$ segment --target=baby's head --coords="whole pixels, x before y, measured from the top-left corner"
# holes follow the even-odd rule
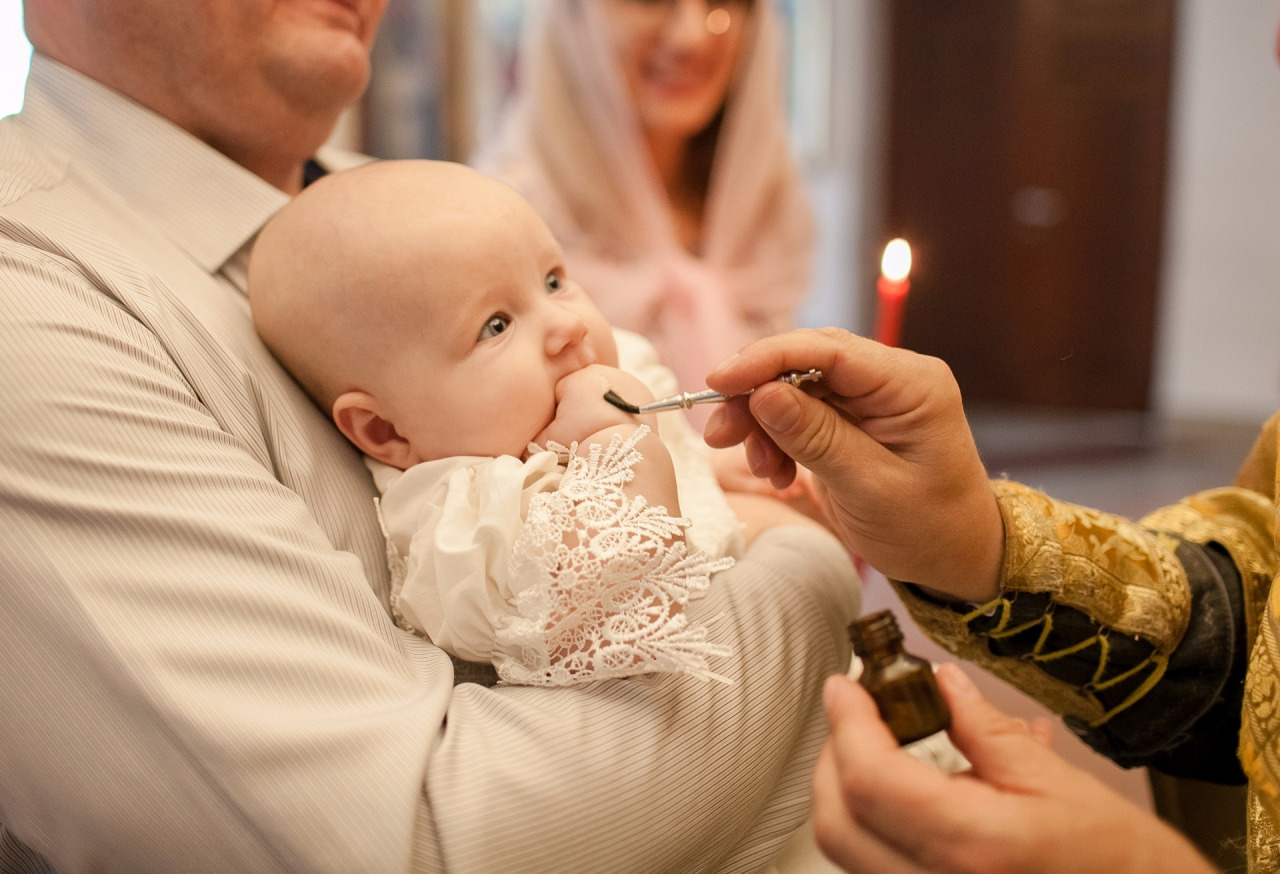
[[[249,296],[256,328],[274,354],[353,443],[372,457],[401,469],[421,461],[457,455],[519,455],[555,416],[555,384],[565,375],[593,363],[617,366],[617,353],[609,326],[581,289],[566,277],[563,253],[542,220],[513,189],[462,165],[431,161],[383,161],[323,177],[299,194],[264,227],[254,247],[249,270]]]

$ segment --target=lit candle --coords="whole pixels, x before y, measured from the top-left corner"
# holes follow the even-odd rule
[[[875,339],[885,345],[897,346],[899,342],[903,307],[909,287],[908,275],[911,267],[911,248],[904,239],[897,238],[886,244],[881,263],[881,274],[877,282],[878,302]]]

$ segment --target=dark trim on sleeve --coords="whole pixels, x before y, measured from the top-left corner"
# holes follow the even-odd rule
[[[1100,725],[1092,726],[1069,716],[1063,720],[1087,745],[1124,767],[1148,766],[1174,776],[1230,785],[1246,782],[1236,755],[1248,658],[1241,577],[1224,548],[1216,544],[1205,545],[1179,540],[1175,554],[1187,572],[1192,598],[1190,624],[1158,682],[1137,699]],[[1106,638],[1106,677],[1116,677],[1152,658],[1154,647],[1140,637],[1128,637],[1103,627],[1082,611],[1054,602],[1048,593],[1007,592],[1008,614],[997,611],[972,618],[967,625],[975,636],[986,639],[988,650],[997,658],[1035,660],[1038,669],[1095,697],[1107,711],[1117,707],[1148,680],[1149,672],[1141,670],[1115,685],[1094,684],[1102,648],[1096,645],[1072,648],[1091,638]],[[971,613],[973,605],[939,601],[916,586],[909,586],[917,597],[960,613]],[[1027,627],[1025,632],[992,637],[991,632],[1000,624],[1006,628]],[[1051,631],[1042,639],[1045,623],[1036,620],[1052,613]],[[1035,654],[1069,652],[1049,660]]]

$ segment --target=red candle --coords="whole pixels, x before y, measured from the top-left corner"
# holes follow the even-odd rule
[[[899,237],[886,244],[881,263],[881,274],[877,282],[878,304],[874,339],[886,345],[897,346],[899,342],[903,308],[909,287],[908,275],[911,267],[911,251],[907,242]]]

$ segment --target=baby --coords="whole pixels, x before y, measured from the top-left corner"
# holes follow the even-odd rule
[[[677,389],[651,346],[637,336],[612,330],[582,290],[566,275],[562,250],[532,208],[510,188],[461,165],[428,161],[385,161],[332,175],[309,186],[266,225],[254,246],[249,273],[249,295],[255,324],[263,340],[349,440],[364,453],[378,488],[392,574],[391,611],[397,622],[466,661],[493,663],[504,683],[563,685],[654,671],[683,671],[714,678],[708,661],[726,653],[684,609],[743,548],[743,536],[773,524],[816,524],[778,502],[754,496],[725,497],[708,463],[706,447],[679,414],[635,416],[602,400],[609,388],[635,404]]]

